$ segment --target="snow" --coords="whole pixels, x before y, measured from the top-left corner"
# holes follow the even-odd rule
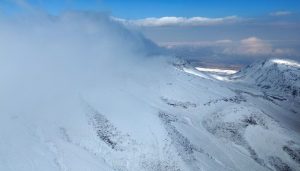
[[[277,64],[281,64],[289,66],[298,67],[300,67],[300,64],[296,62],[291,60],[281,59],[275,59],[271,60],[271,61]]]
[[[271,95],[270,97],[273,98],[281,99],[282,101],[286,101],[291,98],[294,103],[299,103],[300,81],[300,72],[298,67],[295,67],[297,63],[292,63],[288,60],[276,59],[269,59],[271,60],[266,60],[255,63],[243,69],[238,73],[230,77],[233,80],[239,82],[243,84],[254,85],[261,89],[261,91]]]
[[[198,71],[209,72],[223,74],[228,74],[226,75],[233,74],[234,74],[238,72],[239,71],[226,69],[211,68],[196,67],[195,67]]]
[[[231,80],[226,77],[218,75],[212,74],[211,75],[212,77],[218,80],[223,81],[229,81]]]
[[[193,68],[183,68],[183,71],[190,74],[200,77],[206,79],[210,79],[209,76],[208,76],[205,74],[200,72],[196,72],[198,71]]]
[[[233,75],[223,75],[229,71],[200,71],[186,63],[170,57],[157,55],[149,55],[148,51],[153,45],[138,35],[114,23],[103,16],[96,17],[83,14],[69,14],[56,20],[48,19],[42,24],[30,25],[30,28],[7,26],[12,28],[0,34],[10,38],[11,42],[0,40],[0,44],[6,47],[0,53],[0,83],[0,140],[0,170],[93,170],[152,171],[161,170],[165,171],[192,170],[272,170],[289,168],[296,170],[300,167],[299,158],[299,146],[300,146],[298,101],[289,95],[281,93],[280,84],[298,86],[297,80],[282,79],[278,85],[274,80],[276,74],[293,73],[289,78],[299,71],[278,69],[272,65],[262,67],[261,63]],[[270,71],[268,83],[275,85],[275,95],[257,87],[254,77],[266,70]],[[64,35],[58,41],[55,35]],[[22,29],[29,31],[24,36]],[[33,26],[38,32],[32,31]],[[16,38],[22,35],[22,39]],[[38,34],[43,33],[44,37]]]

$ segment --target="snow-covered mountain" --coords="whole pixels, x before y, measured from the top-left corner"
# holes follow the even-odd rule
[[[138,67],[141,72],[148,75],[146,79],[142,75],[133,73],[121,79],[113,87],[97,87],[81,93],[80,97],[75,96],[66,103],[66,99],[60,100],[49,108],[45,106],[45,110],[39,111],[29,110],[34,113],[3,113],[1,121],[1,166],[1,170],[173,170],[297,170],[300,165],[299,111],[293,113],[288,106],[282,105],[280,100],[274,99],[270,101],[260,90],[229,81],[222,81],[205,78],[184,71],[189,69],[187,65],[180,66],[173,61],[164,63],[162,68],[150,71],[147,67],[142,65]],[[54,113],[59,110],[59,114]]]
[[[256,85],[265,91],[273,92],[277,92],[282,95],[290,95],[290,97],[299,98],[300,94],[300,64],[294,61],[285,59],[268,59],[270,60],[265,60],[251,65],[245,68],[233,77]]]
[[[200,71],[184,61],[165,56],[151,55],[146,51],[149,42],[139,35],[135,34],[102,16],[82,14],[68,14],[62,17],[41,20],[44,22],[33,25],[18,23],[23,26],[16,28],[6,23],[2,24],[6,31],[0,31],[0,36],[9,38],[7,42],[1,39],[0,66],[0,170],[28,171],[37,170],[105,171],[160,171],[237,170],[300,170],[300,116],[297,98],[288,98],[284,100],[257,87],[257,83],[245,79],[254,77],[252,73],[261,74],[258,67],[250,68],[234,76]],[[292,84],[291,87],[298,85],[297,81],[274,82],[268,81],[268,85],[277,87],[273,90],[281,91],[280,84]],[[291,66],[281,69],[277,63],[276,73],[284,75]],[[274,65],[269,62],[264,66]]]

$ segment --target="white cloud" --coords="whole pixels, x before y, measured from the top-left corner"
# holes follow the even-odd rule
[[[125,24],[140,26],[145,27],[150,27],[169,26],[199,26],[216,25],[232,23],[236,23],[242,19],[236,16],[229,16],[227,17],[217,18],[197,17],[185,18],[187,17],[169,17],[153,18],[155,17],[133,20],[129,20],[118,18],[112,18],[115,20]]]
[[[229,39],[226,39],[222,40],[218,40],[214,42],[217,44],[229,44],[233,42],[233,41]]]
[[[223,39],[225,40],[208,41],[190,41],[172,42],[162,42],[158,43],[158,45],[169,49],[180,47],[187,47],[200,48],[211,47],[215,47],[231,45],[233,42],[232,40],[228,39]]]
[[[179,49],[183,49],[188,52],[192,51],[196,52],[200,55],[204,55],[202,53],[214,55],[219,55],[247,57],[278,57],[289,56],[297,54],[295,50],[283,47],[273,47],[275,46],[269,42],[271,41],[264,40],[257,37],[250,37],[236,41],[228,39],[212,41],[205,41],[183,42],[168,42],[160,43],[160,45],[169,49],[174,50]]]
[[[242,55],[253,56],[272,56],[289,55],[293,53],[294,52],[290,49],[282,48],[274,48],[269,42],[256,37],[251,37],[244,39],[240,40],[237,44],[233,44],[232,46],[228,46],[225,48],[223,52],[226,54]]]
[[[188,42],[188,41],[186,42],[182,41],[180,42],[164,42],[158,43],[160,46],[169,48],[180,47],[186,46],[187,47],[204,47],[211,46],[215,45],[216,42],[212,41],[194,41]]]
[[[271,53],[273,49],[272,48],[271,44],[268,43],[263,40],[256,37],[250,37],[245,39],[244,39],[240,41],[240,45],[239,45],[238,49],[240,52],[241,53],[249,54],[253,55],[258,54],[267,54]]]
[[[290,15],[293,13],[289,11],[277,11],[275,12],[270,13],[271,16],[285,16]]]

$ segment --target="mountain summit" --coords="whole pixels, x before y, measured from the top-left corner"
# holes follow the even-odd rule
[[[244,68],[232,78],[237,79],[253,84],[259,87],[264,91],[275,93],[281,95],[289,95],[290,97],[299,98],[300,94],[300,64],[295,61],[284,59],[270,59],[261,61],[248,66],[248,67]]]

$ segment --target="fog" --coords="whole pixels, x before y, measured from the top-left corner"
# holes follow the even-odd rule
[[[16,114],[17,115],[27,113],[40,115],[48,113],[56,113],[59,115],[67,110],[74,107],[83,92],[88,91],[95,88],[100,89],[104,92],[110,89],[111,93],[117,89],[123,86],[124,83],[132,74],[139,75],[144,67],[151,70],[151,66],[157,67],[160,62],[156,63],[155,61],[162,58],[156,56],[160,50],[154,43],[141,35],[140,33],[129,30],[111,20],[107,14],[90,12],[66,12],[58,16],[53,16],[38,12],[34,13],[19,14],[12,16],[2,16],[0,20],[0,83],[0,108],[2,113]],[[71,106],[67,107],[66,103],[72,103],[74,102]],[[105,96],[100,98],[105,101]]]
[[[14,169],[19,170],[64,170],[64,164],[60,164],[57,158],[64,157],[69,170],[109,170],[108,165],[119,168],[119,164],[106,164],[104,158],[109,163],[114,163],[120,154],[105,155],[108,146],[102,144],[101,138],[91,122],[97,116],[102,116],[110,119],[104,122],[111,122],[121,131],[135,137],[140,137],[141,142],[152,143],[150,131],[162,130],[162,126],[151,104],[155,103],[155,99],[147,103],[149,97],[155,97],[158,101],[160,96],[159,81],[167,79],[165,69],[170,64],[166,63],[169,57],[160,55],[161,49],[138,32],[127,29],[111,20],[107,14],[90,12],[73,12],[64,13],[58,16],[53,16],[40,12],[18,14],[13,16],[1,16],[0,23],[0,129],[1,144],[0,149],[0,170]],[[130,156],[132,165],[137,165],[132,153],[123,153]],[[151,150],[140,149],[146,153]],[[150,124],[145,127],[145,121]],[[148,128],[151,123],[152,129]],[[161,131],[157,131],[159,136]]]

